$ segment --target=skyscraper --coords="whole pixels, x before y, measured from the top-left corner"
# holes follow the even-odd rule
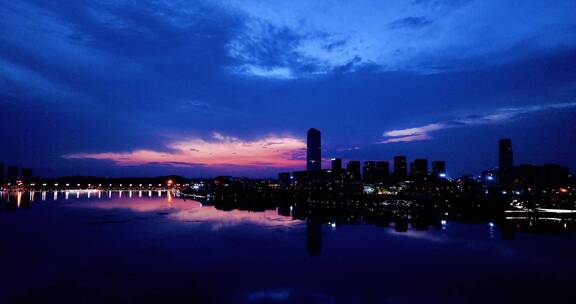
[[[360,161],[356,161],[352,160],[348,162],[347,167],[347,171],[350,177],[350,180],[357,182],[360,182],[361,178],[361,165]]]
[[[513,185],[513,169],[514,171],[513,162],[513,155],[512,144],[510,139],[500,139],[499,144],[499,185],[507,187]]]
[[[363,181],[367,183],[373,183],[375,182],[376,174],[376,162],[374,161],[366,161],[364,162],[363,171]]]
[[[428,173],[428,163],[427,159],[416,159],[411,165],[411,175],[415,177],[425,177]]]
[[[335,171],[339,171],[342,170],[342,159],[338,158],[333,158],[331,161],[331,170]]]
[[[317,171],[321,170],[321,134],[319,130],[312,128],[310,128],[307,133],[307,171]]]
[[[394,174],[396,178],[405,178],[407,175],[407,170],[406,157],[404,156],[397,156],[395,157],[394,158]]]
[[[387,161],[377,161],[376,164],[376,178],[377,182],[383,182],[387,181],[390,173],[389,171],[390,169],[389,162]]]

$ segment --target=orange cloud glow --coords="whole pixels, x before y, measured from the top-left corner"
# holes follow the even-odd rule
[[[302,153],[306,146],[305,142],[300,139],[289,137],[276,137],[272,136],[260,139],[247,141],[236,138],[214,133],[212,140],[196,139],[188,139],[174,142],[167,144],[167,151],[141,150],[126,152],[82,153],[63,155],[67,159],[87,159],[110,160],[121,166],[133,166],[151,164],[156,164],[183,167],[189,167],[198,165],[214,167],[234,166],[249,167],[295,167],[302,166],[303,162],[296,157]]]

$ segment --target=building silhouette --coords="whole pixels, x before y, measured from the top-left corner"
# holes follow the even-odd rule
[[[428,172],[428,163],[427,159],[415,159],[411,164],[410,172],[411,176],[416,177],[423,177],[427,176]]]
[[[376,181],[380,183],[382,183],[388,181],[390,172],[389,163],[388,161],[377,161],[376,164]]]
[[[500,139],[499,144],[499,183],[501,186],[508,187],[513,185],[514,172],[513,159],[513,155],[512,144],[510,139]]]
[[[364,162],[363,171],[363,181],[366,183],[374,183],[376,180],[376,161],[366,161]]]
[[[15,182],[18,179],[19,171],[17,166],[8,166],[7,169],[7,181],[13,183],[11,182]]]
[[[342,170],[342,159],[338,158],[333,158],[331,161],[331,170],[335,171],[339,171]]]
[[[446,174],[446,170],[445,161],[433,161],[432,164],[432,173],[434,176],[435,177],[441,177],[441,176]]]
[[[515,188],[532,188],[555,187],[562,186],[568,182],[569,176],[569,172],[568,168],[555,164],[545,164],[541,166],[535,165],[523,164],[516,167],[514,171]]]
[[[22,179],[24,182],[28,182],[32,181],[33,177],[33,172],[31,168],[23,168],[22,171]]]
[[[347,167],[347,172],[349,176],[349,180],[353,181],[354,182],[360,182],[361,180],[361,165],[360,161],[352,160],[348,162]]]
[[[0,163],[0,186],[4,181],[4,164],[2,163]]]
[[[397,156],[395,157],[394,158],[394,176],[397,178],[406,178],[407,176],[407,168],[406,157],[404,156]]]
[[[321,170],[321,134],[319,130],[312,128],[310,128],[307,133],[307,171],[317,171]]]

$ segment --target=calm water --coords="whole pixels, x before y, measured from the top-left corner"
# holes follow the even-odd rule
[[[175,198],[164,192],[115,192],[25,193],[0,199],[0,302],[104,302],[281,303],[440,303],[557,302],[564,298],[571,298],[576,280],[576,237],[573,233],[553,234],[517,234],[514,240],[502,240],[499,227],[486,224],[470,225],[453,222],[424,231],[395,232],[393,228],[368,225],[322,225],[311,227],[307,222],[280,215],[274,210],[260,212],[238,211],[221,211],[194,201]]]

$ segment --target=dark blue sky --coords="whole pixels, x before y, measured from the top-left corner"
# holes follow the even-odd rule
[[[288,168],[301,169],[306,130],[312,126],[323,131],[323,156],[362,160],[391,159],[396,154],[446,160],[449,174],[476,173],[496,166],[498,138],[512,137],[517,163],[558,162],[576,170],[576,24],[574,0],[539,1],[451,0],[376,1],[370,0],[322,1],[297,0],[287,1],[73,1],[32,0],[0,2],[0,130],[2,134],[0,162],[32,167],[37,175],[96,175],[119,176],[177,174],[189,176],[210,176],[216,174],[267,176]]]

